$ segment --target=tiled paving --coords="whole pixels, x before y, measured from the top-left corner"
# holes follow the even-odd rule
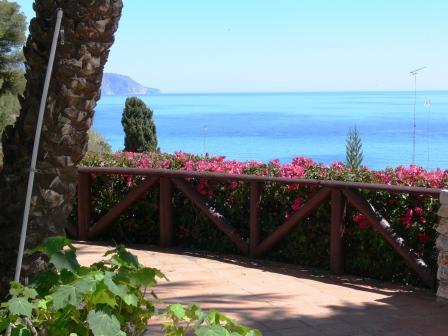
[[[312,271],[295,266],[265,261],[255,261],[237,257],[205,255],[178,251],[159,250],[153,247],[132,250],[143,264],[161,269],[171,281],[162,283],[155,289],[159,296],[165,303],[199,303],[204,309],[215,308],[237,319],[241,322],[261,330],[264,335],[283,336],[400,336],[448,336],[448,302],[438,302],[432,292],[419,289],[406,288],[349,277],[336,277],[320,272]],[[86,265],[99,259],[107,248],[102,246],[77,244],[81,262]],[[152,325],[153,335],[161,335],[159,325]]]

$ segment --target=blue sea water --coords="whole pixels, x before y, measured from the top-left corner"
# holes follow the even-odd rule
[[[296,156],[305,156],[326,164],[345,160],[345,141],[349,127],[356,126],[361,134],[364,156],[364,164],[373,169],[409,165],[412,161],[413,118],[414,112],[414,92],[324,92],[320,93],[196,94],[166,94],[140,97],[153,111],[161,151],[172,153],[179,150],[198,154],[225,155],[228,159],[267,161],[277,158],[286,163]],[[448,91],[419,92],[417,96],[416,111],[416,163],[427,168],[448,168]],[[126,96],[105,96],[98,102],[93,127],[105,137],[116,151],[122,149],[124,136],[121,124],[121,117]],[[424,103],[431,99],[431,105]]]

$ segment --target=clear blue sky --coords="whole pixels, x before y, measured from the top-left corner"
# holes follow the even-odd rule
[[[106,71],[126,74],[147,86],[159,88],[165,92],[218,92],[384,90],[412,90],[413,83],[408,71],[423,66],[429,66],[418,78],[419,89],[448,90],[448,0],[373,0],[369,1],[349,0],[186,0],[124,0],[125,8]],[[27,16],[33,16],[32,0],[18,0]]]

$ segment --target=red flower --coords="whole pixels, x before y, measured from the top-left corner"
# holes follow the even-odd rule
[[[418,238],[420,242],[420,243],[424,244],[428,242],[430,237],[428,233],[424,231],[425,232],[421,232],[418,234]]]
[[[369,223],[367,219],[362,219],[364,220],[360,221],[358,225],[359,225],[359,229],[362,231],[364,231],[369,225]]]
[[[126,179],[127,185],[129,188],[133,186],[133,180],[132,176],[126,176]]]
[[[365,215],[363,213],[359,213],[359,214],[353,217],[353,221],[356,223],[358,223],[359,228],[361,231],[365,230],[369,226],[369,222]]]
[[[229,184],[229,188],[232,190],[236,190],[238,188],[239,184],[237,181],[231,181]]]
[[[420,207],[415,207],[414,209],[414,213],[417,215],[422,216],[424,214],[424,210]]]
[[[294,211],[298,211],[302,205],[303,201],[302,198],[298,197],[297,197],[291,206],[291,207]]]
[[[404,215],[400,219],[401,223],[405,225],[407,227],[411,226],[412,220],[412,219],[414,212],[411,208],[407,209]]]
[[[354,222],[356,223],[360,223],[364,220],[366,219],[365,215],[361,213],[359,213],[359,214],[353,217]]]
[[[391,198],[390,199],[389,198],[387,202],[388,204],[389,205],[395,205],[397,201],[395,200],[397,199]]]
[[[204,179],[200,179],[199,183],[196,187],[197,191],[202,195],[208,197],[212,197],[214,193],[213,192],[212,188],[209,186],[208,181],[209,180]]]

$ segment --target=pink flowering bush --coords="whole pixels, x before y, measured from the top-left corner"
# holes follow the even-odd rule
[[[82,163],[87,166],[99,166],[173,169],[180,170],[326,180],[335,180],[437,188],[448,186],[448,171],[427,171],[417,166],[390,168],[378,172],[365,167],[353,170],[340,163],[325,166],[306,158],[296,158],[287,164],[281,164],[277,159],[268,163],[227,160],[223,157],[198,156],[180,152],[173,154],[149,153],[119,153],[113,154],[88,154]],[[404,283],[421,284],[418,278],[375,231],[365,216],[348,206],[344,242],[346,271],[355,274]],[[363,194],[388,220],[413,249],[432,267],[436,266],[435,231],[433,227],[437,218],[438,200],[422,195],[399,194],[362,190]],[[329,261],[330,204],[324,204],[270,254],[270,258],[309,266],[328,267]],[[225,253],[239,253],[236,247],[202,214],[197,210],[185,196],[175,189],[173,202],[176,230],[176,243],[181,246]],[[250,189],[248,183],[237,181],[218,181],[203,179],[189,179],[197,191],[225,216],[246,240],[249,236],[249,201]],[[159,231],[159,196],[157,185],[141,200],[132,206],[102,238],[127,243],[158,243]],[[296,212],[318,191],[319,187],[307,185],[267,183],[263,185],[263,194],[261,202],[261,221],[264,238],[274,231]],[[93,175],[93,220],[98,220],[139,181],[141,177]]]

